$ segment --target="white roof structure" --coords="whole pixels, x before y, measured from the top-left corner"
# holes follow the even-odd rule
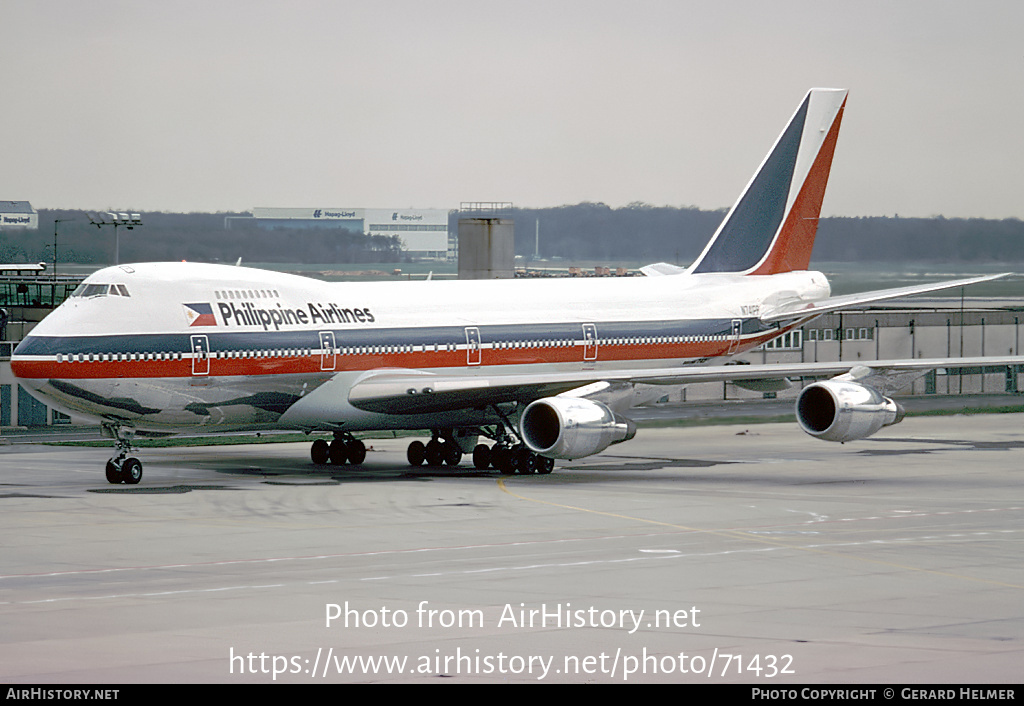
[[[20,201],[0,200],[0,228],[15,228],[38,229],[38,214],[28,201]]]

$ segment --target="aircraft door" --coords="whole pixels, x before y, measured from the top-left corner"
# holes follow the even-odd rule
[[[730,341],[729,343],[728,354],[733,354],[738,348],[742,331],[742,319],[733,319],[731,325]]]
[[[478,327],[466,327],[465,332],[467,343],[467,365],[481,365],[481,341]]]
[[[321,370],[326,371],[335,371],[337,354],[335,346],[335,339],[333,331],[320,331],[319,334],[321,353]]]
[[[192,374],[195,376],[204,375],[208,375],[210,371],[210,362],[208,336],[204,335],[190,335],[192,363]]]
[[[593,361],[597,359],[598,350],[596,324],[589,323],[583,325],[584,346],[583,353],[583,361]]]

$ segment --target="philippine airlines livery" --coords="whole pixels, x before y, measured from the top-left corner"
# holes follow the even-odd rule
[[[591,280],[328,283],[274,272],[210,264],[164,263],[111,266],[92,275],[15,349],[11,367],[23,384],[58,410],[99,420],[118,450],[105,466],[110,483],[139,483],[142,463],[128,454],[135,431],[282,429],[333,432],[333,441],[315,440],[310,451],[314,463],[362,463],[366,450],[352,432],[393,429],[432,429],[431,442],[413,441],[407,452],[411,464],[457,464],[468,451],[478,469],[492,466],[505,473],[549,473],[556,459],[583,458],[634,436],[636,426],[622,414],[632,405],[662,396],[665,385],[728,380],[747,385],[786,385],[788,376],[837,376],[805,387],[797,400],[798,423],[812,436],[839,442],[863,438],[902,419],[902,409],[887,396],[946,360],[877,361],[865,364],[720,365],[729,357],[754,348],[823,313],[885,299],[975,283],[991,276],[832,298],[826,277],[807,269],[846,97],[846,90],[811,89],[695,264],[685,269],[661,263],[644,268],[645,277]],[[1024,358],[988,358],[985,365],[1024,363]]]

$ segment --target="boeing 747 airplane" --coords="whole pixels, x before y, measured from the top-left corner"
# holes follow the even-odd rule
[[[902,419],[903,409],[887,396],[936,366],[979,364],[972,359],[881,361],[862,364],[722,365],[728,358],[761,345],[825,312],[992,279],[985,277],[833,297],[824,274],[807,270],[847,93],[843,89],[811,89],[697,260],[685,269],[662,263],[643,268],[644,277],[592,280],[331,283],[243,267],[182,263],[126,264],[98,270],[25,338],[12,355],[12,369],[22,384],[60,411],[100,421],[117,448],[105,469],[109,483],[139,483],[143,464],[129,453],[135,431],[290,429],[333,433],[333,442],[319,437],[310,448],[314,464],[363,463],[366,448],[352,434],[365,430],[431,429],[432,440],[408,445],[409,463],[456,464],[469,452],[477,468],[495,467],[504,473],[550,473],[556,459],[580,459],[635,436],[636,427],[626,416],[629,407],[664,395],[664,386],[710,381],[766,384],[793,376],[835,376],[804,387],[795,405],[800,426],[816,438],[842,442],[863,438]],[[986,365],[1024,363],[1024,357],[987,358]]]

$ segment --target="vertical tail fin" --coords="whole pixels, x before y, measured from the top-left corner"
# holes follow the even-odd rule
[[[692,273],[724,272],[761,275],[807,269],[810,260],[822,203],[847,94],[845,89],[811,89],[761,165],[691,269]]]

